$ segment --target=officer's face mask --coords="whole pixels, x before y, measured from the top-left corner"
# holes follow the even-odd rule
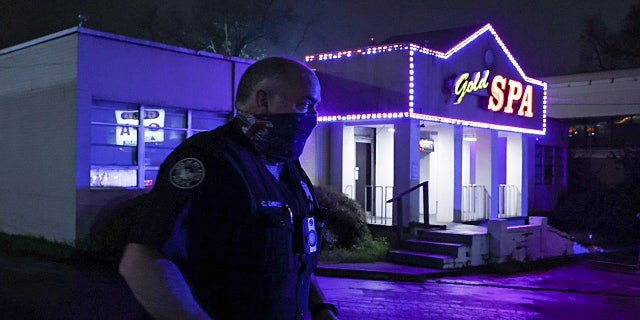
[[[297,159],[301,154],[307,139],[317,123],[317,113],[293,113],[262,115],[258,115],[239,112],[237,116],[243,123],[242,130],[253,142],[257,150],[263,154],[269,160],[275,162],[284,162]]]

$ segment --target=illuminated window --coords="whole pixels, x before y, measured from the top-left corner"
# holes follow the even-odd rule
[[[128,188],[149,188],[154,184],[160,165],[170,152],[188,137],[195,133],[212,129],[225,123],[225,116],[213,112],[188,110],[179,108],[119,103],[107,101],[94,101],[92,108],[91,125],[91,188],[98,188],[121,187]]]
[[[571,127],[569,134],[569,147],[574,149],[581,148],[599,149],[616,148],[637,148],[640,144],[640,140],[636,138],[640,135],[640,116],[636,115],[629,115],[627,116],[593,117],[594,118],[577,118],[572,120]]]

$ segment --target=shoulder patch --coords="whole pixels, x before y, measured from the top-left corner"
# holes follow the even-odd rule
[[[178,188],[185,189],[196,187],[204,180],[205,174],[205,168],[203,164],[199,159],[193,158],[185,158],[176,162],[169,172],[169,177],[171,184]]]

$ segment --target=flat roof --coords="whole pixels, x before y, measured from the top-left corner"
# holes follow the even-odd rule
[[[198,50],[165,44],[153,41],[130,37],[76,26],[47,35],[0,50],[0,55],[2,55],[14,52],[43,43],[70,35],[76,33],[89,35],[124,42],[145,46],[192,55],[203,56],[218,59],[229,60],[247,63],[253,63],[255,60],[231,56],[227,56],[217,53],[210,52],[205,50]]]

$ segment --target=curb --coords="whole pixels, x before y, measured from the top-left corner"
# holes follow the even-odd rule
[[[588,260],[589,256],[566,256],[544,259],[537,261],[525,263],[507,263],[499,265],[488,265],[451,269],[438,269],[407,266],[389,263],[320,263],[314,271],[314,274],[320,276],[374,280],[398,281],[411,282],[423,282],[429,279],[436,279],[444,277],[461,276],[473,274],[513,274],[538,270],[543,270],[584,260]]]
[[[314,274],[318,276],[372,280],[397,281],[406,282],[423,282],[429,279],[435,279],[443,277],[486,273],[490,271],[486,266],[462,268],[463,269],[435,269],[425,268],[421,271],[416,269],[408,271],[394,270],[396,271],[378,270],[370,264],[363,264],[360,266],[355,266],[352,264],[346,264],[342,265],[338,263],[330,265],[320,265],[314,270]]]

